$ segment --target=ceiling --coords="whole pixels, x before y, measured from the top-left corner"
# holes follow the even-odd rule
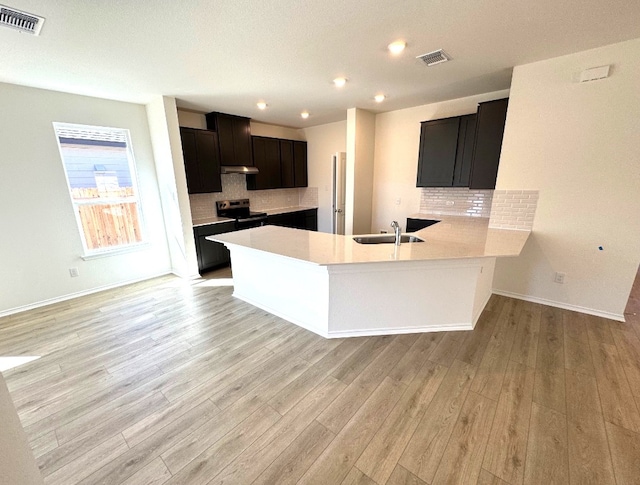
[[[6,5],[47,18],[39,38],[0,27],[1,50],[0,81],[143,104],[157,94],[177,97],[179,107],[201,111],[221,111],[250,117],[258,121],[299,128],[346,119],[346,109],[356,107],[381,112],[508,88],[513,66],[640,37],[640,2],[636,0],[353,0],[90,0],[2,0]],[[431,68],[422,64],[414,57],[442,47],[454,60]],[[408,47],[399,57],[392,57],[386,49],[388,42],[404,38]],[[339,75],[349,79],[345,87],[337,90],[330,81]],[[380,91],[389,97],[378,105],[372,97]],[[269,105],[263,112],[255,104],[262,99]],[[299,114],[307,109],[311,116],[304,121]]]

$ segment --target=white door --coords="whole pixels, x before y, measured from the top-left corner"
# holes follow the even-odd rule
[[[340,234],[344,235],[345,231],[345,212],[346,180],[346,153],[342,152],[338,152],[332,156],[333,187],[332,208],[333,212],[332,223],[332,232],[335,234]]]

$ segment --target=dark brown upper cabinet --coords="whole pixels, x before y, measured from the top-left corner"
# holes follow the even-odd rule
[[[212,131],[181,127],[180,130],[187,182],[188,192],[193,194],[198,193],[222,192],[220,169],[218,141],[218,134]]]
[[[252,136],[253,158],[253,164],[260,172],[255,175],[247,175],[247,190],[259,190],[280,188],[282,183],[281,170],[280,147],[280,140],[275,138]]]
[[[215,112],[206,114],[207,128],[218,133],[220,157],[220,164],[224,166],[249,166],[253,165],[250,123],[250,119],[243,117]]]
[[[294,142],[291,140],[284,140],[279,140],[280,150],[281,187],[286,188],[290,188],[295,187],[294,147]]]
[[[473,114],[460,117],[460,123],[458,135],[458,141],[454,172],[453,187],[467,187],[469,183],[473,157],[473,150],[475,142],[476,124],[477,115]]]
[[[474,142],[476,114],[422,122],[418,166],[417,187],[461,187],[468,186]]]
[[[294,183],[295,187],[308,187],[307,155],[307,142],[299,141],[293,141],[294,165]]]
[[[495,187],[506,119],[508,103],[508,98],[480,103],[477,115],[477,123],[475,135],[475,144],[473,152],[473,159],[469,187],[473,189],[494,189]]]
[[[248,190],[257,190],[281,188],[307,187],[307,142],[257,136],[252,136],[254,166],[259,170],[259,174],[249,174],[246,178]]]

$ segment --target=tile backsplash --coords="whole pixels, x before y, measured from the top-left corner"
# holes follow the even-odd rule
[[[493,228],[508,229],[531,230],[533,225],[539,194],[538,190],[495,190],[494,192],[489,224],[489,227]]]
[[[465,188],[421,188],[420,213],[466,216],[489,218],[489,227],[503,229],[532,230],[539,194],[538,190],[476,190]]]
[[[479,217],[489,217],[491,211],[493,190],[477,190],[465,188],[421,188],[420,212],[425,213],[449,215],[457,215]]]
[[[214,216],[216,212],[215,202],[219,200],[249,198],[252,210],[263,210],[295,206],[318,207],[318,187],[280,189],[253,191],[246,190],[246,175],[240,174],[222,174],[222,193],[194,194],[189,195],[192,219],[196,220]]]
[[[318,207],[318,188],[316,187],[298,188],[299,198],[299,205],[305,207]]]

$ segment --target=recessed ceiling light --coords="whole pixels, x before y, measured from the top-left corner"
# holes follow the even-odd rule
[[[347,80],[346,78],[342,77],[338,77],[333,80],[334,85],[339,88],[343,87],[346,84]]]
[[[405,48],[406,46],[406,42],[402,40],[398,40],[393,42],[388,45],[388,48],[391,53],[391,54],[396,55],[400,54]]]
[[[303,111],[302,113],[301,111],[301,116],[303,119],[307,119],[309,116],[309,112],[305,111]]]
[[[378,94],[374,96],[374,100],[379,103],[380,103],[385,100],[386,96],[383,94]]]
[[[264,101],[261,101],[257,103],[257,107],[261,110],[262,110],[266,109],[267,105]]]

